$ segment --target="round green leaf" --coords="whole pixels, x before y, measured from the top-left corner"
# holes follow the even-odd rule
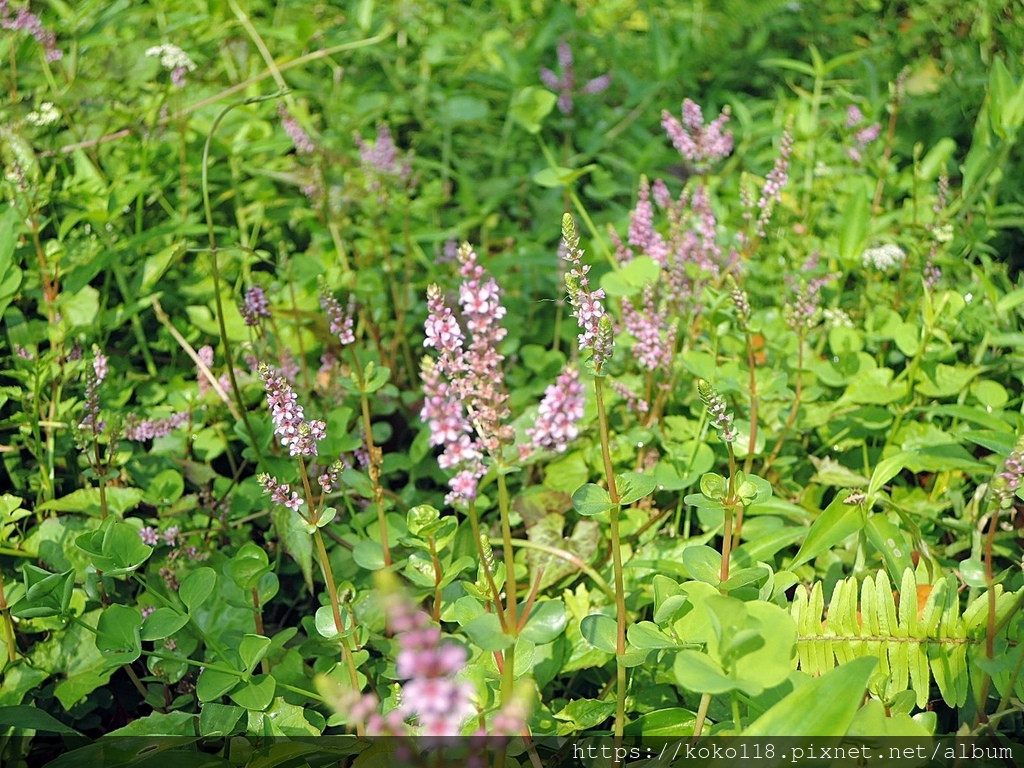
[[[605,652],[615,654],[617,647],[617,627],[616,620],[604,614],[591,614],[582,619],[580,626],[581,633],[588,643],[594,647]]]

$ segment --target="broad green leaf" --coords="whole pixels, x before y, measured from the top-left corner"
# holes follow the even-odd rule
[[[217,580],[217,573],[210,567],[201,567],[195,571],[189,574],[181,583],[178,594],[190,614],[205,602],[213,591]]]
[[[689,546],[684,549],[682,555],[683,564],[692,579],[712,585],[716,585],[720,583],[722,563],[722,558],[720,553],[710,547],[702,545],[700,546]]]
[[[270,638],[255,634],[246,634],[242,639],[239,645],[238,651],[243,667],[250,674],[264,657],[269,649],[271,642]]]
[[[676,707],[670,707],[647,713],[626,724],[623,731],[626,736],[667,737],[678,737],[692,735],[696,722],[696,714],[688,710]]]
[[[123,727],[105,734],[104,741],[113,740],[114,742],[123,737],[192,737],[196,735],[195,727],[196,715],[180,711],[173,711],[165,713],[155,712],[135,720]],[[104,760],[100,759],[91,764],[98,765],[103,764]],[[175,764],[174,760],[168,758],[168,764]]]
[[[320,635],[328,639],[334,638],[339,634],[336,623],[334,619],[333,608],[329,605],[323,605],[318,608],[314,617],[314,623],[316,628]]]
[[[180,471],[169,469],[161,472],[151,480],[143,498],[153,506],[167,506],[179,500],[184,491],[184,479]]]
[[[881,555],[888,571],[894,582],[899,582],[907,568],[913,569],[913,564],[910,553],[910,548],[907,544],[902,531],[898,528],[883,514],[873,514],[868,519],[865,531],[870,542]]]
[[[810,561],[861,529],[864,524],[864,515],[859,506],[845,504],[846,494],[840,493],[815,521],[808,532],[801,547],[793,561],[788,567],[794,569],[803,564]]]
[[[743,736],[775,737],[782,735],[789,737],[844,736],[852,724],[863,699],[871,675],[878,662],[874,657],[862,657],[835,668],[821,676],[803,684],[772,707],[743,731]]]
[[[561,710],[554,715],[555,719],[565,721],[571,724],[573,729],[578,731],[593,729],[615,713],[616,705],[614,701],[605,701],[590,699],[577,699],[570,702]]]
[[[609,494],[607,490],[593,483],[587,483],[579,488],[572,496],[573,505],[579,515],[590,516],[600,514],[611,509],[613,505]]]
[[[196,695],[200,702],[214,701],[226,694],[238,684],[241,679],[239,675],[229,673],[221,670],[206,668],[201,672],[196,685]]]
[[[367,539],[362,539],[356,544],[352,552],[352,556],[357,565],[368,571],[375,572],[383,569],[385,564],[383,548],[378,542]]]
[[[152,612],[143,622],[140,636],[142,641],[151,641],[160,640],[168,637],[176,632],[188,623],[190,617],[167,607],[161,607]]]
[[[592,646],[607,653],[615,654],[617,647],[617,623],[615,619],[603,614],[592,614],[583,618],[580,624],[580,631],[587,642]]]
[[[238,705],[248,710],[262,711],[268,707],[273,700],[276,689],[276,681],[271,675],[257,675],[244,685],[230,693],[231,700]]]
[[[673,669],[677,683],[685,689],[696,693],[716,695],[735,690],[740,687],[736,680],[732,679],[724,672],[719,664],[706,653],[693,650],[683,650],[677,654]]]
[[[679,647],[679,643],[673,639],[652,622],[648,621],[642,621],[629,625],[627,629],[627,640],[631,646],[643,649],[675,649]]]
[[[616,485],[620,498],[620,504],[624,506],[631,504],[650,494],[655,490],[657,482],[653,476],[636,472],[628,472],[616,476]]]
[[[141,657],[141,640],[140,633],[142,622],[141,614],[136,608],[124,605],[116,604],[104,609],[97,622],[96,645],[111,666],[117,666],[130,663]]]
[[[907,383],[903,381],[893,384],[893,370],[886,368],[876,368],[857,374],[838,401],[837,406],[844,406],[851,403],[860,404],[873,404],[882,405],[905,399],[907,391]]]
[[[498,615],[491,613],[483,613],[464,624],[462,628],[472,642],[484,651],[495,651],[502,650],[512,645],[513,639],[502,630]]]
[[[37,508],[40,511],[82,512],[95,517],[100,517],[102,513],[99,488],[79,489],[61,498],[41,503]],[[109,513],[121,518],[125,511],[134,508],[143,497],[143,490],[136,488],[107,487],[105,491],[105,499]]]
[[[658,281],[661,270],[660,265],[649,256],[643,255],[637,257],[617,270],[605,274],[599,283],[609,297],[628,297],[638,294],[648,284],[654,285]]]
[[[227,736],[236,733],[239,721],[245,713],[244,709],[238,706],[226,705],[214,702],[208,702],[201,707],[199,721],[200,736]]]
[[[521,636],[539,645],[551,642],[562,633],[567,625],[567,618],[564,603],[560,600],[545,600],[534,603],[526,624],[521,632]]]
[[[311,532],[298,514],[286,507],[277,504],[271,512],[271,516],[278,540],[285,550],[296,562],[299,566],[307,586],[312,590],[312,552],[313,546]],[[365,478],[365,474],[351,471],[354,475]],[[346,482],[346,474],[351,470],[346,470],[341,479]]]
[[[872,473],[868,486],[867,493],[868,497],[872,497],[879,492],[886,483],[902,471],[906,465],[906,461],[911,456],[910,452],[900,452],[881,461],[876,465]]]
[[[540,132],[543,121],[552,110],[557,102],[557,95],[538,86],[528,86],[517,93],[513,100],[509,113],[514,121],[531,134],[536,134]]]
[[[81,736],[79,732],[64,724],[45,711],[29,706],[1,706],[0,711],[0,726],[29,729],[40,731],[70,735]]]

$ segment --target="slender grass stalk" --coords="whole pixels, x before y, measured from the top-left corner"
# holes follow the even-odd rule
[[[259,459],[261,452],[244,403],[234,370],[234,358],[227,332],[221,289],[221,280],[208,179],[210,150],[213,138],[220,124],[230,111],[238,107],[279,98],[279,92],[269,95],[252,97],[229,104],[214,119],[204,145],[201,167],[201,180],[203,203],[207,226],[213,280],[217,319],[233,394],[254,451]]]

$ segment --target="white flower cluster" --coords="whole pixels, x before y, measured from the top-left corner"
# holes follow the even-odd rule
[[[865,250],[862,256],[862,262],[865,267],[873,267],[881,271],[887,271],[902,264],[906,257],[906,253],[895,244],[884,244],[882,246]]]
[[[28,114],[25,119],[30,125],[37,126],[47,126],[55,123],[59,121],[61,116],[59,111],[52,102],[42,102],[36,110]]]
[[[854,327],[853,321],[845,311],[839,308],[834,309],[830,308],[825,308],[823,314],[825,323],[828,328],[841,327],[850,328]]]
[[[186,53],[180,48],[172,44],[162,44],[162,45],[150,47],[144,54],[149,57],[155,57],[159,59],[161,66],[168,70],[176,70],[183,69],[190,72],[196,70],[196,65]]]

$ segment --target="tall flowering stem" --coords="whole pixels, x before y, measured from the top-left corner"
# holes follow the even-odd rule
[[[508,332],[500,323],[506,312],[500,301],[501,291],[495,279],[487,274],[471,246],[465,242],[457,252],[462,279],[458,300],[469,336],[464,332],[438,285],[428,286],[428,310],[424,346],[437,349],[438,358],[425,358],[420,371],[426,397],[420,418],[431,425],[431,444],[445,446],[437,461],[442,468],[458,470],[449,482],[451,491],[446,498],[447,503],[463,502],[468,508],[480,556],[492,592],[496,592],[482,543],[475,508],[478,481],[489,471],[485,461],[489,458],[497,477],[506,579],[506,602],[502,608],[498,594],[492,595],[505,631],[515,639],[518,635],[518,584],[516,579],[504,450],[514,434],[507,422],[510,414],[499,345]],[[501,702],[507,706],[513,694],[515,645],[505,651],[502,660]]]
[[[697,384],[699,397],[707,409],[711,423],[719,433],[720,438],[727,445],[729,464],[729,476],[723,504],[724,515],[722,557],[720,579],[723,583],[729,578],[731,553],[733,536],[733,524],[738,508],[742,509],[736,490],[736,479],[737,469],[733,445],[737,435],[733,425],[733,413],[728,411],[724,398],[707,381],[700,379]]]
[[[625,721],[625,701],[627,685],[627,675],[624,659],[626,647],[626,613],[620,527],[621,504],[610,452],[610,432],[604,398],[604,381],[603,366],[612,355],[614,335],[611,322],[601,302],[605,295],[603,289],[591,289],[588,274],[591,266],[582,263],[583,254],[572,217],[565,213],[562,222],[562,234],[566,260],[570,263],[565,278],[571,308],[581,330],[578,341],[581,350],[589,350],[591,354],[589,362],[593,369],[602,456],[609,495],[612,505],[610,512],[610,541],[613,566],[617,621],[616,644],[616,714],[614,729],[615,743],[621,743]]]
[[[337,588],[320,528],[327,521],[322,517],[324,501],[339,468],[334,465],[318,479],[322,492],[319,501],[315,500],[306,462],[307,457],[319,456],[317,443],[326,435],[326,424],[318,419],[307,420],[302,406],[287,379],[262,362],[257,369],[263,382],[275,432],[282,446],[287,447],[291,456],[297,457],[303,489],[303,495],[291,490],[290,486],[265,473],[259,475],[257,479],[272,501],[296,512],[310,528],[314,541],[317,559],[329,596],[336,632],[342,636],[345,631]],[[358,678],[349,638],[344,637],[342,648],[353,688],[358,690]]]

